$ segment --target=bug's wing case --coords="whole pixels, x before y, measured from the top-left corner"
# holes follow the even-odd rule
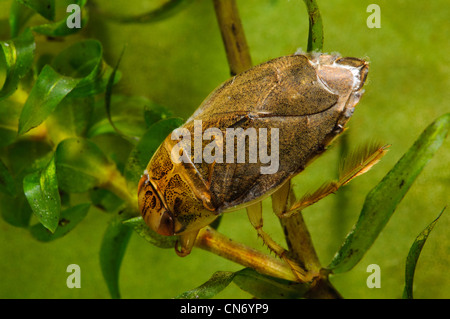
[[[305,55],[293,55],[278,58],[256,66],[228,80],[212,92],[204,101],[187,122],[196,119],[208,120],[222,116],[227,113],[256,114],[288,116],[298,116],[318,113],[330,107],[337,102],[337,96],[322,86],[318,82],[316,70]]]
[[[352,95],[354,78],[351,72],[340,67],[336,73],[332,71],[336,57],[325,61],[322,66],[319,62],[313,62],[305,55],[293,55],[272,60],[255,67],[229,80],[212,92],[184,126],[193,132],[193,120],[202,120],[203,130],[210,127],[219,128],[225,136],[226,128],[266,128],[270,132],[271,128],[279,128],[279,170],[273,174],[261,174],[260,168],[267,165],[259,163],[225,163],[215,163],[211,172],[211,165],[206,163],[196,164],[197,170],[205,180],[211,180],[211,193],[214,206],[220,211],[251,201],[271,191],[291,176],[301,171],[312,158],[321,153],[334,136],[342,132],[342,127],[351,115],[347,109],[347,102],[352,96],[351,109],[358,102],[360,94],[356,97]],[[326,79],[331,79],[328,84]]]

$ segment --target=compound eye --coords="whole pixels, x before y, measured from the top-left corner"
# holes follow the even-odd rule
[[[175,235],[174,234],[174,221],[170,213],[166,211],[165,211],[161,217],[159,226],[157,232],[162,235],[169,236]]]
[[[171,213],[167,211],[164,205],[161,201],[157,192],[149,181],[148,177],[145,173],[140,182],[138,188],[138,196],[140,212],[146,223],[151,229],[160,234],[170,236],[174,234],[174,220]]]

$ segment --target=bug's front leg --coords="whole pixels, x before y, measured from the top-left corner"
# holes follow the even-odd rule
[[[295,275],[296,275],[300,282],[308,282],[312,279],[302,267],[297,263],[289,258],[288,259],[287,252],[289,252],[277,243],[262,229],[263,225],[262,210],[262,203],[261,201],[247,207],[247,212],[250,222],[269,249],[286,262],[290,267]]]

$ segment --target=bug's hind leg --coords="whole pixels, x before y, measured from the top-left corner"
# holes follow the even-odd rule
[[[387,152],[389,145],[385,145],[383,146],[376,143],[372,143],[359,148],[342,161],[338,180],[325,183],[314,192],[305,194],[301,199],[292,204],[288,207],[284,206],[275,212],[279,218],[285,218],[293,215],[331,194],[335,193],[340,188],[344,186],[354,179],[370,170]]]
[[[263,225],[262,210],[262,202],[259,202],[247,207],[247,212],[250,222],[257,232],[262,239],[265,245],[278,256],[284,260],[290,267],[295,275],[296,275],[300,282],[309,282],[312,278],[307,277],[307,272],[296,262],[290,259],[287,255],[288,251],[281,246],[277,243],[262,229]]]

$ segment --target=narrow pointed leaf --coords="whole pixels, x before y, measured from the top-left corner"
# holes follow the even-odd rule
[[[33,31],[47,36],[58,37],[66,36],[77,32],[81,30],[87,24],[88,18],[88,11],[83,9],[86,3],[86,0],[79,0],[72,3],[79,6],[81,10],[80,15],[80,28],[76,27],[70,29],[67,25],[67,21],[74,12],[68,12],[64,18],[59,21],[52,23],[43,24],[35,27],[33,27]]]
[[[1,105],[0,110],[0,148],[7,146],[11,144],[16,140],[18,128],[18,123],[21,110],[21,105],[11,99],[7,99],[0,102]]]
[[[47,166],[53,155],[51,148],[47,143],[25,140],[20,140],[10,145],[2,150],[2,156],[5,156],[5,163],[15,181],[17,190],[17,194],[14,198],[8,195],[0,194],[0,212],[3,219],[8,223],[16,227],[21,227],[28,228],[30,220],[33,213],[23,191],[23,182],[24,177],[29,174],[36,171],[42,170]]]
[[[21,183],[25,175],[45,168],[53,156],[52,148],[48,143],[41,141],[33,141],[26,139],[22,140],[19,140],[7,147],[4,153],[7,159],[7,164],[12,174],[22,189]]]
[[[17,192],[17,189],[15,181],[9,170],[0,158],[0,192],[4,192],[3,193],[11,196],[15,196]]]
[[[206,299],[214,297],[224,289],[233,281],[238,287],[256,297],[263,299],[293,299],[303,297],[309,288],[309,284],[300,284],[261,274],[250,268],[245,268],[236,272],[218,271],[206,282],[198,287],[178,295],[175,299]]]
[[[19,123],[19,134],[22,134],[39,125],[43,122],[63,99],[70,94],[70,98],[81,97],[88,97],[103,92],[106,88],[107,82],[112,69],[102,60],[103,50],[100,42],[96,40],[86,40],[77,42],[63,51],[52,61],[51,65],[45,65],[39,75],[23,108]]]
[[[116,195],[110,191],[105,189],[99,188],[94,188],[89,192],[89,196],[92,204],[97,208],[105,212],[110,213],[117,213],[124,208],[124,201]]]
[[[50,115],[47,119],[47,129],[50,139],[56,144],[68,138],[79,137],[83,137],[87,131],[90,121],[94,105],[94,97],[78,98],[71,98],[67,97],[64,101],[64,103],[60,103]]]
[[[178,295],[175,299],[207,299],[213,297],[227,287],[232,281],[236,273],[230,272],[219,271],[214,273],[212,277],[206,282],[200,286],[196,288]]]
[[[445,207],[440,213],[436,219],[431,223],[418,235],[410,249],[407,257],[405,271],[405,285],[403,293],[403,299],[413,299],[413,282],[416,265],[423,247],[429,235],[433,229],[438,220],[441,216],[445,209]]]
[[[48,20],[54,20],[55,16],[55,0],[15,0],[30,8]]]
[[[52,233],[41,224],[34,225],[30,228],[30,232],[33,237],[39,241],[44,242],[49,242],[64,236],[72,230],[82,221],[89,211],[90,205],[89,203],[85,204],[80,204],[69,208],[61,212],[61,216],[58,223],[58,227],[54,233]]]
[[[169,118],[173,116],[173,113],[165,107],[157,104],[152,101],[148,101],[148,103],[146,104],[144,112],[144,116],[147,127],[149,127],[155,123],[161,120]]]
[[[3,56],[5,62],[6,72],[6,78],[0,90],[0,100],[4,99],[16,91],[19,83],[20,79],[24,77],[30,69],[32,65],[35,48],[35,43],[33,35],[31,31],[28,29],[15,39],[8,41],[0,42],[0,60]],[[1,60],[0,65],[1,67]]]
[[[119,135],[127,139],[127,135],[125,134],[114,125],[116,124],[112,121],[111,114],[111,102],[113,85],[114,85],[118,68],[123,57],[125,50],[125,46],[122,50],[118,60],[113,70],[108,79],[105,95],[105,106],[107,117],[109,121],[110,124]],[[131,142],[132,142],[136,141],[133,138]]]
[[[351,231],[347,236],[341,248],[336,254],[328,267],[335,273],[339,273],[347,271],[354,267],[361,259],[374,242],[394,212],[396,208],[426,164],[430,161],[433,156],[442,144],[448,133],[450,125],[450,112],[439,117],[438,119],[428,126],[414,144],[404,155],[376,187],[371,190],[367,196],[358,220]]]
[[[33,214],[29,204],[23,192],[21,192],[15,197],[13,197],[2,194],[0,194],[0,212],[3,220],[9,224],[15,227],[28,228],[32,214]]]
[[[119,281],[119,273],[123,257],[125,253],[132,231],[129,227],[123,225],[120,219],[115,216],[108,225],[105,233],[103,239],[100,250],[100,264],[102,272],[104,278],[112,298],[120,298]]]
[[[11,5],[10,13],[9,17],[9,21],[11,37],[13,38],[17,37],[24,26],[29,19],[34,15],[35,11],[17,1],[13,1]]]
[[[97,135],[109,133],[118,133],[111,124],[112,121],[116,129],[120,130],[120,134],[135,139],[134,143],[145,133],[149,126],[164,118],[167,118],[168,111],[162,107],[156,108],[157,106],[151,101],[144,97],[138,96],[128,96],[115,94],[111,96],[110,115],[111,123],[107,116],[105,117],[104,107],[97,104],[105,105],[105,101],[99,100],[96,104],[96,111],[93,118],[93,123],[87,134],[89,138]]]
[[[58,145],[55,154],[55,160],[58,179],[61,189],[71,193],[79,193],[88,191],[94,187],[103,185],[108,182],[112,171],[116,166],[108,159],[96,144],[89,140],[80,138],[71,138],[65,140]]]
[[[60,214],[61,204],[56,175],[54,157],[42,171],[36,171],[24,177],[23,185],[24,193],[33,212],[43,226],[54,233],[58,225]]]
[[[302,298],[309,288],[309,284],[301,284],[261,274],[250,268],[246,268],[237,272],[236,271],[233,282],[243,290],[260,299],[295,299]]]
[[[71,97],[84,97],[93,95],[104,92],[106,89],[108,81],[113,69],[103,61],[103,48],[101,42],[91,39],[77,42],[66,49],[56,56],[50,65],[59,73],[67,77],[73,78],[78,80],[76,87],[70,94]],[[115,83],[120,79],[120,72],[116,72],[118,74],[114,77]]]
[[[19,121],[19,135],[23,134],[35,127],[41,124],[56,107],[76,86],[80,80],[64,76],[56,72],[53,68],[48,65],[46,65],[42,70],[35,84],[32,89],[28,98],[23,108]]]

